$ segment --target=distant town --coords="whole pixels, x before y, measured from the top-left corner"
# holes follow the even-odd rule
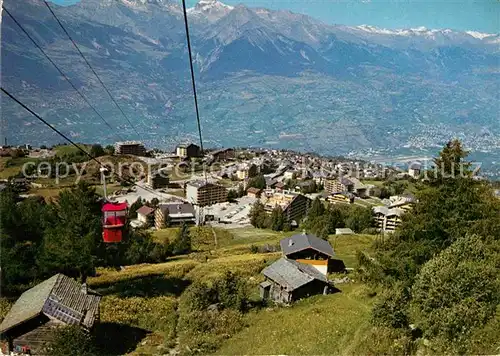
[[[145,206],[137,211],[137,219],[131,222],[132,226],[139,227],[152,226],[159,229],[165,227],[165,214],[169,215],[171,225],[186,223],[203,225],[208,222],[228,228],[250,226],[250,211],[257,201],[261,202],[269,215],[277,205],[282,208],[288,225],[295,227],[305,217],[314,198],[334,204],[350,204],[371,208],[377,229],[383,232],[393,232],[415,199],[412,187],[424,174],[424,164],[418,161],[410,162],[405,169],[341,157],[323,157],[314,154],[300,153],[289,150],[242,148],[209,149],[202,152],[200,147],[193,143],[178,144],[174,152],[163,152],[159,150],[149,150],[139,141],[116,142],[114,146],[84,145],[105,164],[107,158],[119,159],[120,175],[124,167],[129,170],[128,175],[133,176],[134,170],[129,167],[135,165],[141,168],[134,177],[136,184],[128,187],[112,176],[108,177],[108,197],[111,201],[128,203],[158,201],[154,209]],[[35,173],[28,177],[19,173],[10,179],[3,177],[2,189],[11,184],[22,190],[24,196],[36,195],[40,192],[60,189],[65,186],[54,185],[54,179],[68,182],[70,168],[64,170],[64,178],[55,177],[53,172],[44,175],[39,163]],[[25,168],[45,160],[71,158],[67,153],[75,147],[63,145],[50,148],[45,147],[35,148],[27,145],[16,147],[1,147],[0,154],[5,157],[22,157],[24,174]],[[102,183],[95,172],[90,178],[98,186]],[[56,163],[55,172],[61,173],[60,163]],[[397,188],[391,187],[393,182],[399,182]],[[89,179],[88,175],[74,179]],[[85,172],[87,167],[80,167],[81,172]],[[79,172],[78,164],[73,171]],[[31,162],[30,158],[38,161]]]

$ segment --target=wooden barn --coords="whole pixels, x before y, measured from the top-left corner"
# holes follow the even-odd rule
[[[271,265],[265,268],[262,272],[267,279],[260,284],[260,295],[262,299],[269,299],[279,303],[290,303],[296,300],[310,296],[320,294],[328,294],[333,290],[333,286],[322,273],[312,266],[307,264],[303,264],[283,257]]]
[[[311,265],[315,267],[319,271],[325,275],[332,270],[332,266],[331,259],[335,256],[334,251],[329,242],[314,235],[303,232],[302,234],[298,234],[282,239],[280,242],[281,249],[284,256],[295,261]]]
[[[23,293],[12,307],[0,325],[0,333],[2,337],[2,352],[6,354],[13,353],[37,355],[46,354],[44,350],[46,343],[50,342],[53,329],[65,325],[78,325],[89,331],[99,319],[99,304],[102,296],[87,288],[86,284],[81,285],[74,280],[62,274],[57,274]]]

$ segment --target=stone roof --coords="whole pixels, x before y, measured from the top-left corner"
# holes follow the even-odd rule
[[[325,254],[331,257],[335,256],[334,255],[334,251],[328,241],[322,239],[310,234],[303,233],[301,234],[297,234],[287,238],[282,239],[280,242],[282,253],[287,256],[293,253],[306,249],[313,249],[317,251]]]
[[[43,313],[68,324],[80,324],[88,328],[91,328],[98,314],[98,310],[101,296],[91,290],[83,291],[82,286],[74,280],[62,274],[57,274],[23,293],[9,311],[0,325],[0,332],[3,333]],[[70,315],[54,308],[51,306],[58,306],[70,311]]]
[[[297,289],[315,280],[321,281],[325,283],[329,283],[325,276],[314,267],[310,265],[297,262],[293,260],[283,257],[266,268],[262,272],[265,277],[284,287],[290,291]]]

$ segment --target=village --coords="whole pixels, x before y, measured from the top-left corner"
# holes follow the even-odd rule
[[[229,148],[202,152],[196,144],[184,144],[177,146],[174,153],[148,152],[141,142],[116,142],[112,156],[133,158],[148,163],[149,170],[140,176],[132,187],[117,189],[105,196],[111,203],[121,203],[130,211],[130,226],[136,229],[145,229],[158,233],[183,226],[209,226],[217,236],[214,229],[232,231],[243,229],[252,233],[251,213],[256,205],[261,203],[266,214],[271,215],[278,209],[283,213],[284,224],[290,232],[279,240],[280,257],[260,271],[262,281],[257,285],[260,300],[286,305],[314,295],[328,295],[337,291],[336,283],[343,283],[350,278],[332,278],[339,273],[347,275],[352,270],[336,253],[328,239],[321,238],[301,228],[315,200],[326,206],[358,206],[372,212],[372,236],[391,234],[400,225],[402,215],[410,211],[416,199],[410,190],[400,189],[397,195],[390,195],[382,184],[388,181],[414,182],[421,176],[422,168],[418,163],[411,163],[406,172],[361,161],[349,161],[342,158],[325,158],[310,154],[302,154],[290,151]],[[6,341],[2,348],[3,354],[40,354],[45,340],[45,331],[60,324],[77,325],[86,330],[91,330],[100,319],[99,313],[102,294],[62,274],[58,274],[24,292],[14,304],[1,323],[0,330]],[[25,197],[32,197],[31,187],[41,188],[34,178],[15,177],[2,182],[2,190],[11,185],[23,192]],[[26,157],[47,158],[54,154],[50,148],[17,147],[25,153]],[[335,235],[348,238],[356,233],[350,227],[335,228]],[[9,147],[3,147],[2,152],[8,152]]]

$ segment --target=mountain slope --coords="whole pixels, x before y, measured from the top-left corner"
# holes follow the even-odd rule
[[[266,145],[313,150],[335,154],[362,153],[366,150],[386,155],[429,152],[452,136],[462,137],[470,148],[494,156],[500,148],[500,129],[498,121],[499,61],[498,34],[423,29],[389,30],[366,26],[354,27],[324,24],[305,15],[241,6],[230,7],[216,0],[203,0],[188,12],[199,92],[200,110],[206,143],[214,145]],[[128,115],[133,118],[147,144],[169,147],[185,137],[195,139],[196,128],[182,9],[172,0],[83,0],[78,4],[66,7],[52,6]],[[4,13],[2,24],[2,84],[61,128],[81,140],[109,142],[116,140],[114,133],[102,126],[94,115]],[[113,125],[127,138],[135,138],[105,94],[43,4],[37,0],[6,0],[5,5],[37,40]],[[46,143],[58,142],[59,138],[36,125],[33,118],[5,99],[2,103],[2,116],[6,133],[11,141],[23,142],[37,140]]]

